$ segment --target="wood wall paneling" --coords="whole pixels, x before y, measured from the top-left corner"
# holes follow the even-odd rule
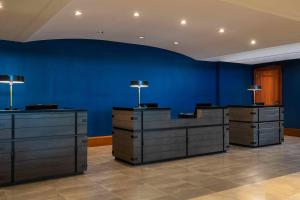
[[[289,136],[293,136],[300,137],[300,129],[289,128],[285,128],[285,135]]]
[[[277,65],[273,65],[275,66],[270,66],[258,68],[257,67],[254,71],[254,80],[255,84],[260,85],[262,86],[262,90],[258,92],[257,91],[256,100],[257,103],[262,102],[266,104],[264,105],[275,105],[282,104],[282,70],[281,66]]]
[[[112,136],[100,136],[96,137],[89,137],[88,142],[88,147],[104,146],[108,145],[112,145]]]

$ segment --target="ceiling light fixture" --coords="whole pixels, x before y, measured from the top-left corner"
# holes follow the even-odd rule
[[[221,34],[225,33],[225,29],[224,28],[220,28],[218,32]]]
[[[182,19],[180,23],[182,25],[186,25],[187,23],[188,22],[184,19]]]
[[[83,14],[82,11],[78,10],[76,11],[75,11],[74,15],[77,16],[81,16]]]
[[[2,2],[0,2],[0,9],[2,9],[4,7]]]
[[[175,41],[174,44],[175,45],[179,45],[179,42]]]
[[[144,36],[140,36],[139,39],[144,39],[145,37]]]
[[[256,45],[257,41],[256,43],[256,40],[252,39],[250,43],[252,45]]]
[[[134,12],[133,16],[135,17],[139,17],[140,16],[139,12]]]

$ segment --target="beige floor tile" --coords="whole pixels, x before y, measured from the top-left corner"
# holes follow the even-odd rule
[[[114,194],[115,194],[120,198],[126,200],[136,200],[134,199],[141,200],[148,200],[157,198],[162,197],[168,195],[150,186],[146,185],[141,185],[134,188],[128,188],[124,189],[114,190]]]

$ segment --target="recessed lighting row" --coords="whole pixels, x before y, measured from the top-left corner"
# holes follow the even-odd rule
[[[185,19],[181,19],[180,21],[180,25],[184,26],[187,25],[187,20]],[[224,34],[225,33],[225,29],[226,28],[222,27],[218,29],[218,33],[220,34]],[[140,17],[140,13],[139,12],[135,12],[134,11],[133,16],[136,18]],[[255,39],[252,39],[250,42],[250,44],[254,46],[257,43]],[[179,44],[176,40],[174,43],[174,45],[178,45]],[[141,38],[140,36],[140,39],[143,39],[144,37]]]
[[[83,12],[79,10],[76,10],[74,13],[75,16],[79,16],[83,15]],[[225,29],[226,28],[222,27],[218,29],[218,33],[220,34],[224,34],[225,33]],[[187,20],[185,19],[181,19],[180,22],[181,25],[183,26],[187,25]],[[257,44],[257,41],[254,39],[253,38],[250,42],[251,45],[253,46]],[[133,14],[134,17],[136,18],[140,17],[140,13],[136,11]],[[1,1],[0,4],[0,9],[3,8],[3,5]],[[145,37],[143,36],[139,36],[139,39],[144,39]],[[179,45],[179,42],[175,41],[174,44],[175,45]]]
[[[136,11],[136,12],[133,13],[133,16],[136,18],[140,17],[140,13]],[[180,21],[181,25],[186,25],[186,23],[187,23],[185,19],[183,19]],[[173,44],[175,45],[179,45],[179,42],[178,41],[174,41]],[[139,36],[139,39],[143,39],[146,37],[142,36]]]
[[[183,26],[187,24],[187,20],[185,19],[181,19],[180,22],[181,26],[182,24]],[[137,18],[140,17],[140,13],[136,11],[136,12],[133,13],[133,17]]]
[[[251,39],[250,42],[250,44],[254,46],[255,44],[256,46],[257,42],[255,39]],[[221,34],[224,34],[225,32],[225,28],[219,28],[218,32]]]

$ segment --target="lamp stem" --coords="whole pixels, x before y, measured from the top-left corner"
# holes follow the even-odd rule
[[[140,98],[141,94],[141,89],[142,88],[138,87],[138,107],[140,107],[141,101],[141,96]]]
[[[13,82],[11,81],[9,85],[10,85],[10,110],[14,109],[13,108]]]

